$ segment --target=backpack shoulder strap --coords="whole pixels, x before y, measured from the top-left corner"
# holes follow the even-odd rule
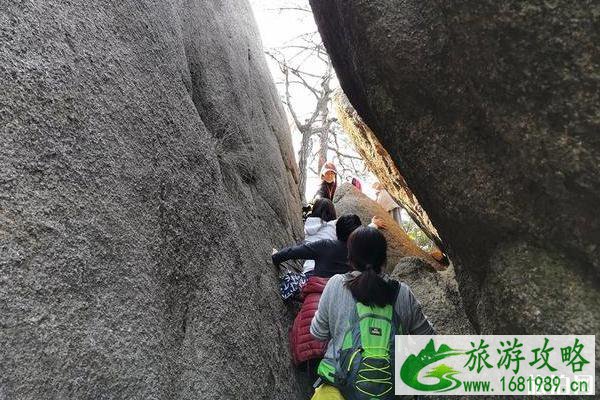
[[[400,290],[401,284],[400,282],[396,280],[390,279],[390,281],[392,285],[394,288],[395,294],[394,298],[397,299]]]
[[[402,325],[400,319],[400,317],[396,311],[396,305],[400,290],[401,286],[401,284],[399,281],[390,279],[389,283],[394,287],[394,302],[392,306],[393,312],[393,323],[396,328],[397,326],[397,330],[396,334],[399,335],[403,335],[403,330]]]

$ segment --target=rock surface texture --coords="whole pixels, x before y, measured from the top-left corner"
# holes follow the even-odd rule
[[[423,260],[423,264],[428,265],[430,269],[437,268],[443,268],[430,254],[424,251],[414,243],[406,233],[384,209],[378,204],[360,191],[350,183],[343,183],[336,191],[334,198],[334,203],[338,217],[344,214],[357,214],[364,225],[370,224],[372,216],[382,217],[387,227],[382,231],[388,243],[386,272],[392,272],[399,261],[405,257],[417,257]]]
[[[390,276],[395,279],[407,283],[421,304],[425,314],[432,323],[438,334],[449,335],[458,335],[475,334],[475,330],[467,317],[458,288],[453,266],[451,264],[445,271],[434,271],[419,257],[405,257],[400,260]]]
[[[456,268],[463,298],[476,327],[485,333],[564,333],[594,334],[600,331],[599,287],[600,203],[600,105],[599,3],[591,0],[572,2],[544,1],[452,1],[440,2],[377,0],[311,0],[315,17],[345,93],[367,125],[375,132],[437,229]]]
[[[302,399],[309,397],[291,368],[286,334],[290,320],[278,296],[275,271],[270,263],[270,249],[299,239],[302,231],[296,169],[286,119],[267,68],[249,5],[243,0],[220,2],[147,1],[143,0],[68,2],[34,0],[5,3],[0,11],[0,293],[0,399]]]

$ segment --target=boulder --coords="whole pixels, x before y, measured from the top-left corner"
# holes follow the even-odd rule
[[[400,260],[392,272],[391,277],[397,280],[402,281],[409,285],[415,296],[420,301],[424,313],[432,323],[437,333],[441,335],[464,335],[476,333],[466,314],[459,291],[454,271],[452,264],[445,271],[432,271],[423,259],[416,257],[405,257]]]
[[[598,56],[600,3],[590,1],[568,2],[526,0],[517,2],[482,0],[436,2],[379,0],[310,0],[316,21],[344,91],[364,122],[372,129],[436,228],[455,266],[465,306],[477,329],[483,333],[517,332],[544,335],[548,330],[592,335],[600,330],[600,308],[593,299],[600,297],[600,259],[597,255],[600,238],[600,142],[597,138],[600,127],[600,89]],[[561,298],[566,291],[583,297]],[[505,320],[509,309],[512,323]],[[563,307],[574,312],[566,315]]]
[[[250,397],[275,400],[308,398],[308,388],[292,370],[287,345],[287,330],[290,322],[277,291],[277,274],[270,262],[270,249],[301,239],[300,199],[294,157],[285,114],[270,76],[250,8],[245,0],[188,2],[140,0],[69,2],[37,0],[5,3],[0,11],[0,120],[0,322],[0,399],[230,399]]]
[[[334,198],[334,203],[338,217],[344,214],[355,214],[359,216],[364,225],[370,223],[373,216],[377,216],[383,219],[387,227],[381,230],[386,238],[388,245],[387,255],[386,272],[392,272],[399,261],[404,257],[417,257],[423,260],[424,264],[430,269],[443,269],[445,267],[438,263],[431,255],[420,248],[406,233],[389,214],[378,204],[360,191],[350,183],[343,183],[336,191]]]

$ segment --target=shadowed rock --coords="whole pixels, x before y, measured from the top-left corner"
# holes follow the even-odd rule
[[[475,334],[475,331],[467,317],[460,295],[454,272],[454,268],[451,264],[445,271],[432,271],[429,265],[421,259],[416,257],[407,257],[401,259],[394,269],[390,277],[405,282],[410,286],[417,299],[421,302],[424,312],[435,327],[437,334],[448,335]]]
[[[249,5],[243,0],[222,2],[130,1],[60,2],[36,1],[4,3],[0,12],[0,147],[0,322],[0,399],[237,399],[250,397],[275,400],[308,398],[308,386],[301,386],[291,367],[287,346],[288,315],[284,313],[269,255],[272,248],[301,239],[300,204],[295,163],[285,115],[268,71]]]
[[[597,138],[600,127],[600,91],[598,51],[600,32],[597,27],[600,3],[591,1],[568,2],[546,1],[455,1],[439,2],[376,0],[324,1],[311,0],[315,17],[342,86],[351,103],[382,144],[437,229],[455,268],[468,315],[483,333],[502,333],[510,329],[531,334],[548,333],[550,323],[553,331],[591,334],[600,331],[600,309],[592,299],[600,297],[600,259],[597,255],[600,238],[600,143]],[[578,297],[563,299],[566,284]],[[578,312],[563,313],[564,308]]]
[[[376,176],[396,202],[402,206],[421,229],[438,247],[443,247],[437,231],[429,219],[428,215],[423,209],[403,178],[390,155],[383,147],[373,132],[363,121],[342,91],[338,90],[335,94],[334,99],[336,114],[346,134],[352,141],[357,151],[370,171]]]

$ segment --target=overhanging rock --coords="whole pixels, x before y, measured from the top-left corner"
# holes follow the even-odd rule
[[[404,178],[433,222],[455,267],[463,299],[469,315],[483,333],[518,333],[541,334],[554,332],[592,334],[600,331],[600,308],[594,300],[600,297],[600,214],[597,209],[600,202],[600,89],[598,55],[600,2],[518,1],[477,0],[436,2],[413,0],[400,2],[393,0],[310,0],[317,23],[343,89],[357,111],[401,170]],[[566,285],[577,298],[562,299]],[[600,375],[600,357],[595,361]],[[595,345],[600,348],[600,335]]]
[[[369,170],[376,176],[396,202],[402,206],[421,229],[438,247],[444,248],[437,231],[431,222],[427,214],[422,208],[406,182],[391,156],[383,147],[373,132],[363,121],[341,90],[337,90],[333,99],[337,116],[345,132],[352,141],[356,150],[360,155]]]

